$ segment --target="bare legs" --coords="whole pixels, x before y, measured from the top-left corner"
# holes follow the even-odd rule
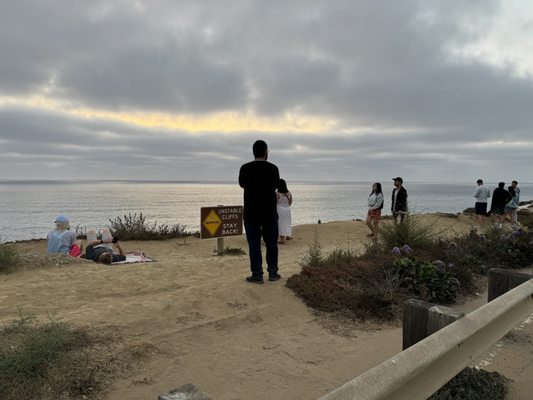
[[[368,236],[374,237],[378,235],[379,231],[379,218],[374,216],[374,217],[369,215],[368,217],[367,215],[366,223],[369,228],[371,232]]]

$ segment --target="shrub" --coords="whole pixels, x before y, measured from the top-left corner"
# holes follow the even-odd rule
[[[0,243],[0,272],[8,272],[15,267],[20,263],[20,256],[18,251],[14,245],[5,243]]]
[[[409,257],[402,257],[392,263],[391,269],[399,275],[402,287],[407,288],[409,292],[419,298],[439,303],[450,303],[455,301],[457,297],[457,293],[460,287],[460,283],[450,272],[454,267],[441,261],[436,261],[433,263],[421,262]]]
[[[481,369],[473,368],[466,368],[456,376],[427,400],[503,400],[508,392],[509,383],[509,379],[502,375],[496,372],[489,372]]]
[[[118,336],[101,335],[84,328],[75,328],[68,324],[51,318],[49,322],[39,323],[34,317],[20,314],[19,319],[4,326],[0,331],[0,398],[8,400],[29,399],[62,399],[75,398],[94,399],[99,398],[114,377],[125,375],[132,367],[146,356],[149,348],[145,345],[137,346],[125,345]]]
[[[423,225],[417,217],[413,215],[409,215],[403,220],[405,222],[396,224],[392,223],[383,225],[380,230],[380,238],[385,248],[391,249],[395,247],[401,247],[407,245],[411,246],[413,248],[429,248],[433,247],[437,238],[436,234],[429,226]]]
[[[158,225],[157,222],[152,223],[146,222],[146,218],[142,213],[136,214],[128,214],[123,216],[123,218],[117,217],[113,220],[110,219],[110,230],[112,235],[118,237],[122,240],[163,240],[186,237],[192,235],[185,231],[186,226],[178,224],[170,226],[166,224]]]
[[[315,228],[314,238],[313,243],[309,247],[307,254],[305,254],[299,264],[302,266],[317,267],[323,265],[324,261],[322,255],[322,249],[321,245],[319,241],[319,237],[317,228]]]

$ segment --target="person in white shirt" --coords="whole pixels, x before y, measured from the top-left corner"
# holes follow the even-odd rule
[[[474,198],[476,199],[475,208],[475,213],[479,219],[481,225],[484,225],[484,222],[487,211],[487,201],[491,195],[490,190],[483,185],[483,180],[478,178],[477,185],[478,185],[474,193]]]
[[[372,191],[368,198],[368,207],[369,207],[366,220],[367,225],[371,231],[367,236],[372,237],[376,237],[379,231],[379,223],[381,215],[381,211],[383,207],[384,201],[381,184],[379,183],[374,183],[372,187]]]

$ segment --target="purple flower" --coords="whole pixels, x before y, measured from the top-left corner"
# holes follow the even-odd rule
[[[392,253],[396,255],[401,255],[401,251],[400,248],[396,247],[395,246],[392,250]]]
[[[405,253],[403,254],[408,254],[412,253],[413,250],[411,249],[409,245],[405,245],[401,248],[401,252]]]

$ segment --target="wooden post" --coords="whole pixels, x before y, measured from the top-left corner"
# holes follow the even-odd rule
[[[221,256],[224,254],[224,239],[223,237],[219,237],[217,240],[217,246],[218,248],[217,253],[220,257]]]
[[[464,316],[464,313],[460,313],[450,308],[415,299],[411,299],[404,302],[403,313],[403,350],[404,350],[460,318]]]
[[[488,276],[488,302],[489,302],[500,296],[510,290],[533,278],[533,275],[521,273],[506,269],[490,269]]]
[[[427,330],[428,336],[434,333],[448,325],[463,317],[464,313],[456,311],[450,308],[438,305],[435,305],[428,310],[428,328]]]

